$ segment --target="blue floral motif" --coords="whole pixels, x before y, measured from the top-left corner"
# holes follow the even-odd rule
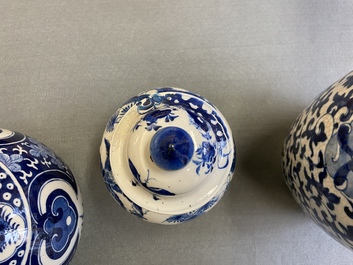
[[[178,119],[178,115],[176,115],[171,112],[165,117],[165,122],[171,122],[175,120],[177,117]]]
[[[18,163],[21,163],[23,161],[23,157],[21,155],[17,154],[8,155],[3,153],[0,153],[0,162],[2,162],[7,168],[13,172],[20,172],[21,170],[21,165]]]
[[[31,149],[30,152],[30,154],[37,158],[41,157],[46,158],[51,157],[55,157],[54,153],[45,146],[37,141],[31,138],[28,138],[28,140],[32,143],[29,145]]]
[[[61,169],[67,169],[67,168],[60,158],[59,160],[56,156],[50,149],[43,144],[32,138],[28,137],[29,143],[30,141],[29,147],[31,148],[29,152],[30,152],[31,155],[38,158],[50,159],[50,162],[56,165]],[[47,166],[49,166],[48,163]]]
[[[162,127],[158,125],[157,125],[154,123],[149,123],[148,121],[146,129],[148,131],[156,131]]]
[[[26,248],[25,238],[27,234],[27,224],[26,220],[27,212],[23,206],[23,202],[19,193],[19,186],[13,182],[13,177],[12,173],[11,176],[5,172],[6,165],[0,165],[0,172],[1,175],[0,180],[0,255],[0,264],[8,264],[4,261],[8,261],[9,257],[13,263],[17,262],[18,265],[23,261],[22,257],[17,257],[14,254]],[[13,203],[13,198],[15,197],[17,202]]]
[[[213,166],[216,160],[216,150],[215,146],[211,143],[206,141],[203,141],[201,145],[196,151],[197,156],[198,160],[193,160],[193,161],[197,166],[196,173],[198,174],[200,173],[200,169],[206,167],[205,174],[208,174],[213,171],[214,166]]]
[[[158,110],[153,110],[147,113],[146,114],[142,120],[143,121],[145,121],[147,126],[144,128],[148,131],[156,131],[161,128],[161,126],[157,124],[158,120],[163,118],[166,123],[171,122],[175,120],[179,116],[174,114],[172,109],[166,109],[160,110],[156,109]],[[141,122],[138,122],[134,128],[134,131],[138,129],[141,126]]]
[[[6,215],[6,213],[3,208],[4,207],[0,207],[0,253],[3,253],[8,245],[16,244],[17,242],[20,238],[20,236],[17,229],[18,224],[15,223],[17,222],[13,222],[11,216],[10,218],[10,213]]]

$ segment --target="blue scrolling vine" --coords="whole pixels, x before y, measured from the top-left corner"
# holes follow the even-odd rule
[[[214,106],[205,99],[201,98],[200,96],[192,97],[196,95],[190,92],[182,90],[175,94],[175,89],[171,88],[158,88],[154,94],[142,94],[133,98],[126,102],[124,106],[110,120],[107,127],[108,132],[113,131],[114,127],[132,106],[136,105],[138,113],[143,116],[142,120],[136,124],[133,130],[138,130],[142,125],[142,121],[146,123],[145,129],[148,131],[157,131],[162,127],[157,122],[162,119],[166,122],[172,122],[179,116],[173,113],[180,108],[186,111],[190,120],[190,124],[196,127],[202,134],[204,140],[195,152],[197,158],[192,161],[197,167],[196,171],[199,175],[202,167],[204,170],[204,174],[208,174],[212,172],[216,163],[219,170],[227,167],[229,163],[229,156],[232,151],[225,148],[229,140],[229,135],[223,120],[214,109],[210,113],[203,109],[205,102],[214,108]],[[183,95],[192,96],[185,99],[183,97]],[[217,155],[220,158],[217,161]],[[214,140],[211,135],[214,135]],[[222,164],[219,163],[222,159]]]
[[[353,165],[352,161],[353,155],[353,121],[353,75],[351,74],[338,81],[339,85],[334,84],[321,94],[295,121],[286,140],[283,163],[284,175],[288,186],[301,205],[312,217],[316,222],[325,228],[329,228],[328,232],[335,238],[353,249],[353,226],[341,223],[335,211],[344,204],[343,212],[347,218],[353,220]],[[325,183],[333,181],[334,187],[328,187]],[[318,207],[313,209],[312,202]],[[327,121],[332,121],[332,124],[327,125]],[[324,120],[323,115],[328,115]]]

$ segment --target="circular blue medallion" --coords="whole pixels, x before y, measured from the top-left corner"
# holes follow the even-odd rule
[[[192,139],[188,133],[184,130],[180,128],[176,127],[165,127],[167,128],[160,129],[153,137],[150,144],[150,154],[153,161],[156,164],[161,168],[165,170],[178,170],[186,166],[191,159],[193,155],[194,151],[194,144]]]

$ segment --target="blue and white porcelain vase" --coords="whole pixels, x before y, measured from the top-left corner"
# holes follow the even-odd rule
[[[21,133],[0,129],[0,264],[17,265],[32,264],[51,265],[68,264],[72,258],[79,242],[83,218],[83,209],[81,195],[74,177],[67,165],[48,148],[36,140]]]
[[[291,127],[290,132],[285,141],[283,160],[283,165],[285,180],[296,200],[318,225],[322,227],[326,232],[346,247],[353,250],[353,71],[332,85],[314,100],[310,106],[304,110]]]
[[[111,194],[122,207],[132,214],[146,221],[162,224],[176,224],[191,220],[209,210],[220,200],[227,188],[232,178],[235,164],[235,147],[231,131],[225,119],[216,107],[203,98],[188,91],[177,88],[160,88],[142,93],[126,102],[110,119],[105,129],[100,149],[102,174],[106,185]]]

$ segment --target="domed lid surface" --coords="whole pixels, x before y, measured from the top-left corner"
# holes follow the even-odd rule
[[[101,155],[103,174],[107,176],[106,183],[120,203],[125,207],[124,200],[128,203],[133,203],[133,207],[141,210],[137,212],[140,217],[147,219],[148,214],[155,213],[167,216],[178,215],[199,209],[224,192],[231,179],[235,163],[235,148],[230,128],[221,113],[207,100],[186,90],[174,88],[161,88],[145,92],[129,100],[114,114],[108,123],[105,131],[101,148]]]

